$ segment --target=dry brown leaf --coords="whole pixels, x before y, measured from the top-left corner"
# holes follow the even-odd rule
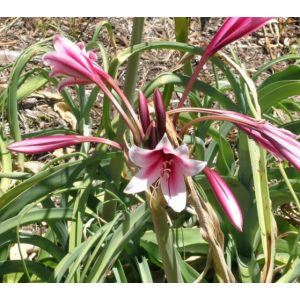
[[[66,103],[62,102],[59,102],[54,105],[54,110],[58,112],[61,117],[69,124],[70,124],[73,130],[76,130],[77,125],[77,121],[75,117],[71,112],[69,108]]]
[[[32,97],[44,99],[48,99],[58,101],[60,101],[64,98],[60,95],[62,94],[57,93],[54,93],[44,90],[40,91],[39,91],[35,93],[31,94]]]
[[[29,162],[25,162],[24,165],[25,169],[30,171],[35,174],[39,172],[44,166],[44,163],[37,161],[27,161]]]
[[[73,148],[61,148],[56,150],[52,153],[54,157],[61,157],[62,155],[71,153],[75,151]]]

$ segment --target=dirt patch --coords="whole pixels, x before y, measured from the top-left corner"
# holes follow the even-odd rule
[[[111,25],[115,34],[116,49],[106,30],[100,33],[100,38],[111,57],[130,46],[130,38],[133,19],[129,18],[0,18],[0,66],[2,52],[2,66],[9,62],[9,53],[12,54],[11,61],[17,57],[18,53],[37,41],[57,34],[61,34],[72,37],[75,41],[90,41],[94,33],[96,25],[100,22],[108,21]],[[279,26],[270,25],[232,44],[232,46],[240,61],[244,63],[250,74],[271,59],[290,53],[300,53],[299,44],[300,32],[299,19],[293,18],[279,20]],[[23,133],[54,127],[71,127],[54,108],[57,100],[47,96],[43,97],[33,96],[24,100],[20,106],[20,116]],[[163,72],[172,71],[178,67],[181,55],[178,51],[166,50],[151,50],[142,54],[139,67],[137,88],[143,86]],[[192,18],[189,36],[189,43],[198,46],[206,46],[217,31],[225,18]],[[163,40],[175,41],[174,22],[173,18],[146,18],[144,32],[144,41]],[[92,114],[94,128],[98,126],[101,116],[101,101],[96,101]],[[202,80],[210,83],[213,78],[209,63],[200,75]],[[119,70],[117,81],[122,89],[126,72],[126,63]],[[9,80],[9,70],[2,70],[0,77],[0,83],[4,88]],[[285,62],[274,66],[274,71],[286,67],[287,63]],[[56,89],[48,85],[45,91],[57,94]],[[199,58],[195,57],[192,61],[194,67]],[[261,82],[272,70],[260,77]],[[228,47],[225,52],[229,53]]]

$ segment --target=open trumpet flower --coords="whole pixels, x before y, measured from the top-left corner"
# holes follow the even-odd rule
[[[143,149],[134,145],[129,149],[129,157],[131,161],[141,169],[131,180],[123,192],[128,193],[138,193],[146,190],[155,182],[159,180],[164,197],[169,206],[175,211],[178,212],[182,211],[186,206],[186,188],[184,178],[184,176],[192,176],[197,174],[205,168],[207,162],[189,159],[188,147],[186,145],[182,145],[175,149],[170,142],[166,134],[165,134],[153,150]]]
[[[33,154],[38,154],[52,151],[61,148],[67,147],[78,144],[86,142],[91,142],[107,144],[108,145],[119,150],[122,149],[121,145],[113,141],[103,138],[89,136],[69,135],[58,135],[54,136],[47,136],[34,138],[26,139],[22,141],[13,143],[8,146],[8,150],[20,153]]]

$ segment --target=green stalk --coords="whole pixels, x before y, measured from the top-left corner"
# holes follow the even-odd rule
[[[160,253],[163,265],[163,268],[167,278],[168,283],[182,283],[183,279],[181,274],[179,265],[176,258],[176,254],[174,244],[173,237],[170,233],[170,229],[168,224],[167,213],[165,209],[162,205],[163,201],[161,191],[156,193],[156,198],[152,197],[152,195],[146,194],[147,199],[151,213],[152,219]]]
[[[79,88],[79,92],[80,112],[80,118],[81,119],[77,120],[79,127],[79,131],[80,135],[88,136],[91,134],[90,123],[90,119],[89,114],[84,114],[86,106],[87,100],[87,99],[84,86],[80,85]],[[83,143],[81,146],[81,152],[86,153],[88,153],[89,149],[89,143]]]
[[[126,96],[133,105],[133,101],[135,93],[135,89],[137,80],[137,76],[139,60],[139,54],[137,53],[133,55],[128,59],[128,64],[126,72],[126,77],[124,87],[124,92]],[[135,17],[133,20],[133,25],[131,39],[131,47],[134,47],[133,46],[141,43],[143,38],[143,33],[145,17]]]
[[[298,198],[289,180],[285,171],[282,163],[280,161],[279,165],[279,169],[286,184],[291,194],[293,199],[296,204],[299,211],[300,213],[300,203]],[[296,258],[297,254],[297,250],[298,244],[300,237],[300,227],[299,229],[290,253],[291,254],[289,259],[284,270],[284,274],[286,274],[289,270],[294,259]]]
[[[2,169],[2,173],[11,173],[12,171],[12,162],[11,155],[7,148],[7,141],[2,129],[0,129],[0,149],[1,157]],[[1,193],[6,191],[9,187],[12,179],[1,177],[1,183],[0,187],[1,189]]]
[[[267,173],[266,164],[266,155],[265,151],[255,144],[253,140],[248,139],[249,150],[252,169],[257,211],[259,224],[261,232],[261,237],[265,260],[265,265],[261,277],[261,282],[271,282],[273,275],[274,260],[275,254],[275,221],[273,217],[271,203],[269,194]]]
[[[137,79],[138,66],[139,62],[139,53],[137,53],[128,58],[128,64],[126,74],[124,89],[124,93],[128,100],[133,104]],[[133,25],[131,39],[131,47],[142,42],[143,37],[143,33],[144,23],[145,18],[141,17],[137,17],[133,19]],[[123,157],[119,157],[112,160],[110,168],[111,176],[112,179],[118,187],[121,177],[121,173],[123,168],[124,162]],[[103,217],[106,221],[110,221],[114,218],[116,207],[116,201],[107,201],[103,207]],[[122,144],[123,142],[123,137],[126,127],[123,120],[119,117],[117,125],[116,141]],[[111,197],[110,195],[106,194],[105,200],[109,200]],[[124,109],[124,104],[122,101],[122,106]]]
[[[300,203],[298,198],[289,180],[285,171],[282,163],[280,161],[279,165],[279,169],[286,184],[292,196],[295,203],[296,204],[299,211],[300,213]]]
[[[251,165],[252,170],[256,203],[259,224],[261,232],[261,237],[265,261],[261,277],[262,282],[272,282],[275,253],[275,245],[276,225],[273,214],[269,192],[266,162],[266,152],[253,141],[248,138],[248,142]],[[257,119],[261,119],[261,111],[257,95],[257,91],[254,83],[243,68],[237,63],[232,60],[222,52],[221,56],[239,72],[246,84],[244,87],[244,93],[246,97],[246,100],[253,115]]]
[[[176,41],[179,42],[188,44],[188,35],[189,31],[190,19],[189,17],[176,17],[174,18],[175,26],[175,33]],[[184,64],[184,74],[188,75],[192,75],[193,71],[190,59]]]

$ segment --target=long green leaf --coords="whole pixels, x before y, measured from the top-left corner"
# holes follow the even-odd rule
[[[70,209],[54,208],[52,209],[36,209],[29,212],[20,219],[20,216],[16,216],[6,220],[6,221],[1,222],[0,231],[0,236],[5,233],[17,227],[18,225],[21,226],[38,222],[44,222],[58,220],[72,220],[72,210]]]
[[[117,228],[108,244],[104,248],[91,270],[85,282],[94,282],[103,281],[106,273],[110,266],[113,260],[116,259],[127,243],[134,235],[141,231],[146,223],[150,218],[150,214],[147,208],[146,203],[137,208],[135,212],[130,215],[128,215],[124,222]]]
[[[44,282],[48,282],[49,279],[52,273],[50,269],[44,266],[43,264],[32,261],[26,261],[26,266],[30,274],[33,274],[37,276]],[[21,260],[14,260],[10,261],[7,261],[0,263],[0,276],[3,275],[13,273],[24,272],[24,269],[23,264]]]

